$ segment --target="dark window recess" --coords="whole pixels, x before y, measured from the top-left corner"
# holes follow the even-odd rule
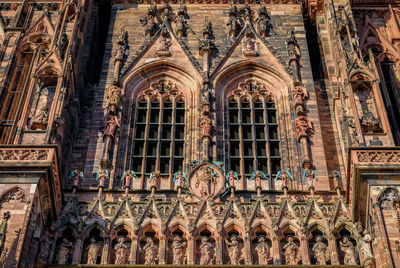
[[[147,110],[140,109],[139,111],[138,109],[138,114],[137,123],[146,123],[146,120]]]
[[[264,122],[264,117],[263,115],[264,111],[262,110],[255,110],[255,123],[258,124],[263,124]]]
[[[239,171],[240,169],[240,159],[235,159],[231,158],[231,165],[230,169],[232,170]]]
[[[183,156],[183,151],[184,143],[182,142],[175,142],[175,150],[174,155],[177,156]]]
[[[271,173],[274,174],[275,174],[281,169],[280,164],[280,159],[272,159],[271,162]]]
[[[269,139],[273,139],[277,140],[278,138],[278,131],[276,126],[269,126]]]
[[[271,156],[279,156],[279,142],[270,142],[270,152]]]
[[[274,112],[269,111],[268,114],[268,123],[276,123],[276,113]]]
[[[182,172],[183,168],[182,170],[183,164],[183,158],[175,158],[174,160],[174,164],[173,171],[174,173],[181,170]]]
[[[176,110],[176,123],[179,124],[184,124],[185,112],[184,110]]]
[[[139,139],[144,139],[145,137],[145,125],[141,125],[137,124],[136,127],[136,138]]]
[[[164,125],[162,128],[162,139],[166,139],[170,140],[171,138],[171,126]]]
[[[157,139],[158,135],[158,125],[154,125],[156,126],[150,126],[149,131],[149,139]]]
[[[133,154],[136,156],[141,156],[143,155],[144,143],[143,141],[135,141],[134,145],[134,149]]]
[[[251,110],[245,109],[247,110],[243,109],[242,112],[242,123],[251,123]]]
[[[236,109],[230,109],[229,112],[229,123],[238,123],[238,110]]]
[[[159,123],[159,111],[161,110],[157,109],[153,109],[153,107],[150,111],[150,123]]]
[[[268,174],[268,159],[266,158],[257,158],[258,162],[258,165],[257,169],[262,171],[266,174]]]
[[[230,145],[230,152],[231,156],[240,156],[239,143],[237,142],[231,142]]]
[[[243,129],[243,139],[252,139],[252,134],[251,129],[252,131],[252,126],[243,126],[242,131]]]
[[[257,146],[257,154],[258,158],[260,156],[267,156],[267,153],[266,146],[265,142],[258,142],[256,146]]]
[[[161,156],[169,156],[170,154],[170,143],[166,142],[163,142],[161,148]]]
[[[152,156],[156,156],[157,154],[157,142],[149,142],[148,144],[147,151],[147,155]]]
[[[244,170],[246,175],[250,175],[253,171],[254,170],[253,165],[253,159],[245,159],[244,162]]]
[[[172,123],[172,110],[170,109],[165,109],[163,112],[163,122],[166,123]]]
[[[256,127],[256,139],[260,139],[264,140],[265,138],[265,133],[264,126],[260,126]]]
[[[146,173],[149,174],[155,170],[156,168],[156,158],[149,158],[148,156],[146,164]]]
[[[230,129],[230,139],[239,139],[239,127],[237,126],[231,126]]]
[[[176,126],[175,133],[175,139],[178,140],[182,139],[183,141],[184,137],[184,126]]]
[[[160,163],[160,173],[164,175],[169,173],[169,160],[170,162],[169,158],[161,158]]]
[[[253,156],[253,153],[252,142],[244,142],[244,156]]]
[[[141,174],[141,170],[143,165],[142,160],[143,162],[143,158],[135,157],[134,157],[132,161],[132,168],[136,174]]]

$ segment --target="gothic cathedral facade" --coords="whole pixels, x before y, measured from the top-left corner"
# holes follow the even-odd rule
[[[207,267],[301,265],[305,267],[400,267],[400,2],[396,0],[132,0],[5,0],[0,2],[0,267],[44,267],[114,265],[121,267],[132,265],[171,267],[203,265]]]

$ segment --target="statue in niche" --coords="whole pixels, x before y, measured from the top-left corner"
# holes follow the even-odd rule
[[[225,242],[227,246],[229,258],[230,260],[230,264],[235,265],[239,265],[241,260],[242,260],[240,247],[240,243],[237,235],[233,234],[230,238],[231,241],[229,243],[228,239],[225,239]]]
[[[115,256],[115,264],[127,264],[128,262],[128,248],[126,244],[125,246],[125,238],[123,237],[119,237],[118,239],[118,243],[114,246]]]
[[[372,253],[371,246],[370,244],[372,239],[370,234],[369,234],[367,230],[364,230],[363,235],[359,240],[360,252],[362,253],[363,259],[364,261],[368,259],[374,258],[374,257]]]
[[[172,44],[170,36],[166,28],[164,27],[161,31],[161,37],[158,43],[158,45],[156,49],[156,55],[159,56],[170,56],[171,54],[169,49]]]
[[[156,11],[157,11],[155,6],[151,5],[145,17],[140,19],[140,22],[144,28],[144,32],[146,37],[150,39],[153,35],[156,27],[155,21],[155,17]]]
[[[201,173],[197,178],[197,180],[195,184],[195,187],[200,188],[200,196],[208,196],[213,193],[212,188],[215,188],[216,180],[215,181],[216,174],[213,174],[212,168],[209,166],[205,166],[201,168]],[[211,185],[211,190],[210,188]]]
[[[88,253],[87,265],[88,264],[96,264],[97,262],[97,258],[99,254],[101,247],[97,242],[95,238],[91,238],[90,241],[90,243],[87,249]]]
[[[40,89],[35,93],[33,103],[31,110],[30,129],[33,130],[45,130],[47,126],[49,117],[49,111],[51,106],[55,91],[55,87],[51,86],[47,86]]]
[[[47,263],[48,255],[49,257],[50,248],[52,241],[52,236],[50,236],[50,234],[48,230],[45,230],[41,236],[39,240],[40,245],[40,249],[39,254],[36,261],[35,266],[37,268],[41,267],[45,267]]]
[[[122,89],[116,86],[110,86],[108,87],[107,88],[107,93],[106,97],[107,99],[107,107],[110,113],[115,113],[117,109],[120,102],[120,100]]]
[[[145,263],[143,264],[157,264],[158,258],[158,248],[154,243],[153,239],[151,237],[147,237],[146,239],[146,243],[143,248],[143,250],[145,253]]]
[[[238,177],[237,172],[236,172],[232,170],[226,175],[226,187],[229,188],[234,188],[235,186],[235,181],[239,182],[239,178]]]
[[[374,99],[374,95],[370,89],[365,87],[358,87],[354,92],[354,96],[356,104],[357,110],[362,128],[364,133],[371,133],[382,132],[382,124],[379,118]]]
[[[340,248],[344,253],[344,257],[343,264],[348,265],[357,265],[355,253],[355,248],[353,244],[350,240],[350,239],[346,234],[344,237],[343,235],[342,241],[339,242]]]
[[[184,187],[186,183],[187,179],[186,181],[186,175],[185,173],[181,171],[177,171],[174,175],[173,182],[175,183],[176,187]]]
[[[295,110],[297,115],[303,115],[304,111],[304,102],[308,97],[309,96],[307,91],[305,87],[301,86],[298,86],[294,88],[292,92],[292,96],[294,101]]]
[[[295,242],[293,236],[288,236],[287,238],[287,242],[283,247],[285,260],[285,264],[288,265],[297,265],[301,259],[301,254],[300,256],[299,248]]]
[[[287,51],[289,58],[289,65],[291,68],[293,72],[293,80],[297,83],[301,82],[300,81],[300,77],[299,62],[301,54],[300,51],[294,31],[290,31],[288,35],[288,38],[286,42],[287,47]]]
[[[120,127],[117,116],[115,115],[108,115],[105,117],[104,124],[104,134],[105,136],[109,136],[114,137],[114,134],[116,127]]]
[[[272,258],[270,255],[270,248],[267,243],[265,237],[266,236],[260,235],[258,238],[258,243],[256,247],[255,248],[258,258],[258,264],[261,265],[268,265]]]
[[[201,239],[200,252],[201,256],[200,261],[200,265],[207,265],[212,264],[214,257],[214,251],[213,246],[209,241],[208,237],[204,236]]]
[[[314,254],[314,258],[316,259],[316,264],[319,265],[326,265],[328,260],[330,259],[329,255],[329,251],[327,247],[323,241],[322,237],[319,235],[317,236],[316,237],[316,242],[313,247],[312,250]]]
[[[45,130],[47,126],[48,122],[49,115],[48,112],[48,107],[44,106],[42,109],[31,118],[31,130]]]
[[[173,260],[172,264],[179,265],[181,265],[185,264],[186,260],[186,242],[181,240],[183,239],[178,235],[174,235],[172,244]]]
[[[212,127],[211,124],[211,120],[209,116],[208,115],[204,115],[202,120],[200,124],[201,130],[201,134],[204,136],[210,136],[211,134]]]
[[[249,27],[246,28],[245,36],[243,40],[242,46],[243,50],[243,54],[246,56],[255,56],[257,55],[256,48],[256,40],[254,36],[254,35]]]
[[[159,182],[160,184],[160,178],[161,180],[160,175],[161,177],[160,171],[155,171],[151,173],[149,179],[150,184],[150,188],[158,188]]]
[[[312,133],[314,129],[313,130],[313,126],[309,118],[306,116],[300,115],[302,116],[298,116],[295,120],[296,133],[299,141],[300,139],[300,138],[304,137],[308,138],[310,133]]]
[[[229,20],[227,24],[227,26],[229,26],[228,30],[230,38],[235,38],[240,28],[240,22],[238,16],[238,11],[235,5],[232,5],[230,9],[229,10]]]
[[[209,82],[208,81],[204,81],[203,84],[202,91],[201,89],[202,97],[202,102],[205,103],[211,103],[211,94],[209,86]]]
[[[70,242],[67,238],[63,238],[62,242],[60,245],[58,253],[58,262],[57,264],[63,265],[67,264],[68,259],[70,252],[72,248],[72,242]]]
[[[177,15],[175,19],[176,25],[176,34],[179,39],[186,35],[187,23],[186,16],[187,18],[186,6],[182,6],[182,3],[177,13]]]
[[[272,25],[265,6],[262,6],[258,11],[258,16],[256,20],[255,19],[255,23],[257,23],[257,29],[259,34],[264,38],[268,36],[272,27]]]

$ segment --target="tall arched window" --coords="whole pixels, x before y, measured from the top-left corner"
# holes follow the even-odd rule
[[[228,114],[229,168],[236,171],[243,176],[250,176],[253,171],[260,170],[272,176],[276,174],[280,168],[280,156],[276,105],[270,93],[263,84],[255,80],[249,79],[244,82],[239,84],[238,88],[231,91],[228,95]]]
[[[173,173],[183,168],[184,152],[185,114],[185,104],[183,95],[172,82],[165,80],[161,80],[152,84],[148,88],[140,93],[137,99],[135,112],[136,114],[132,164],[132,168],[138,176],[148,175],[154,171],[159,170],[162,176],[172,176]]]

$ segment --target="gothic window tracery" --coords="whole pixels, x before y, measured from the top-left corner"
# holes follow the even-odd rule
[[[276,105],[271,94],[261,82],[250,79],[239,84],[237,88],[231,91],[228,95],[228,138],[229,142],[230,170],[234,170],[243,176],[250,176],[253,171],[258,170],[262,171],[266,174],[275,175],[280,168],[280,155],[277,116]]]
[[[184,96],[177,86],[171,82],[163,79],[151,84],[149,88],[141,92],[137,98],[136,109],[135,131],[134,136],[133,157],[131,167],[138,176],[148,176],[156,170],[160,171],[161,176],[170,176],[183,168],[184,152],[185,118],[185,105]]]

